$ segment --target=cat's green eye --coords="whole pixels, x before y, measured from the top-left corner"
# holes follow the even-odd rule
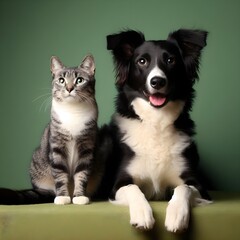
[[[82,77],[78,77],[76,80],[76,84],[81,84],[85,82],[85,79]]]
[[[65,79],[61,77],[61,78],[58,79],[59,83],[63,84],[65,81]]]

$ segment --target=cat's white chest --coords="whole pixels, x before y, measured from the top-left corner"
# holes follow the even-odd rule
[[[84,128],[88,120],[89,119],[87,115],[80,113],[73,113],[67,112],[69,113],[58,111],[58,113],[59,119],[61,123],[61,127],[65,130],[67,130],[72,136],[76,136],[79,135]]]
[[[83,130],[86,129],[86,124],[92,120],[94,120],[96,115],[96,110],[90,105],[86,103],[71,104],[67,104],[59,103],[53,100],[52,105],[52,113],[53,111],[56,118],[56,119],[60,124],[62,129],[68,132],[73,138],[76,136],[80,135]]]

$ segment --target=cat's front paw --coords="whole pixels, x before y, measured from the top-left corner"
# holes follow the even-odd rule
[[[88,204],[90,200],[89,199],[88,197],[84,196],[77,196],[79,197],[74,197],[72,201],[74,205],[75,204],[82,205]]]
[[[55,196],[54,203],[58,205],[63,205],[70,204],[71,203],[71,199],[70,196],[57,196],[56,198]]]

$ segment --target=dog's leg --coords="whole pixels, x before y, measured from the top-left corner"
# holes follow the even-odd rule
[[[213,202],[202,198],[198,190],[193,186],[184,185],[180,185],[174,189],[174,193],[171,200],[169,201],[166,213],[165,225],[168,231],[175,232],[179,232],[183,231],[188,228],[191,207],[202,205],[206,205],[211,203]]]
[[[116,193],[115,197],[117,205],[118,204],[122,204],[127,205],[129,206],[130,218],[130,223],[137,228],[147,230],[152,229],[155,222],[154,218],[153,217],[152,210],[149,204],[144,195],[141,191],[137,185],[132,184],[120,188]]]
[[[194,193],[191,187],[190,187],[186,185],[180,185],[174,189],[174,193],[171,199],[168,204],[168,206],[166,212],[165,227],[166,227],[168,231],[175,232],[180,232],[184,230],[188,227],[189,221],[191,204],[192,196]]]

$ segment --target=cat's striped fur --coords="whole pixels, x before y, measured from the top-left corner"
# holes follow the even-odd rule
[[[7,199],[0,198],[0,203],[7,204],[25,204],[43,202],[49,202],[49,198],[57,204],[68,204],[72,202],[76,204],[87,204],[89,199],[86,193],[86,189],[92,166],[94,150],[97,132],[97,124],[98,110],[95,98],[95,65],[93,56],[89,55],[85,57],[80,66],[68,68],[56,57],[51,57],[52,87],[52,96],[51,121],[45,129],[42,137],[40,146],[34,152],[30,168],[30,174],[33,190],[16,191],[5,189],[5,195],[10,197]]]

